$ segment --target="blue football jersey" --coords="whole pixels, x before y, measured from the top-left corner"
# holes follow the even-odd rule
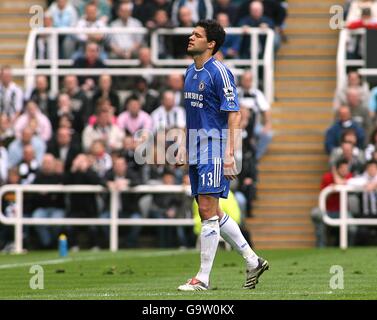
[[[219,157],[223,158],[226,143],[228,124],[228,111],[239,111],[239,105],[237,93],[233,75],[225,65],[212,57],[206,61],[201,69],[196,69],[195,64],[190,65],[186,71],[184,89],[184,103],[186,111],[187,131],[187,148],[189,155],[189,164],[202,163],[211,159]]]

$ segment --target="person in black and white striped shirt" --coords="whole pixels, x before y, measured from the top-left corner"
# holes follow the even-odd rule
[[[185,128],[185,121],[186,117],[185,112],[184,108],[175,104],[174,93],[169,90],[163,93],[161,104],[157,109],[153,111],[151,115],[153,122],[153,127],[154,131],[163,130],[168,130],[174,128]]]
[[[11,119],[12,124],[14,121],[22,111],[23,105],[23,98],[24,94],[21,88],[13,82],[12,76],[12,72],[11,67],[7,66],[3,66],[0,70],[0,114],[5,113]]]

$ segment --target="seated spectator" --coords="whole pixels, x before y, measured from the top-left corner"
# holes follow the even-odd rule
[[[60,93],[57,98],[57,108],[51,112],[50,117],[52,125],[54,132],[58,129],[60,120],[63,116],[67,117],[71,120],[74,131],[80,133],[83,131],[85,115],[81,111],[75,112],[73,109],[73,104],[69,95],[65,93]]]
[[[96,103],[96,112],[95,112],[89,117],[88,122],[89,125],[95,125],[97,122],[97,114],[99,110],[104,110],[110,113],[111,119],[111,123],[116,125],[117,121],[117,117],[115,115],[115,107],[113,107],[110,100],[106,98],[99,98]]]
[[[175,105],[174,97],[174,93],[171,91],[165,91],[162,97],[161,105],[155,110],[151,113],[153,124],[154,131],[163,130],[168,130],[174,128],[185,128],[186,124],[185,110],[181,106]]]
[[[219,50],[222,54],[225,59],[233,59],[238,57],[240,48],[241,39],[239,35],[227,33],[225,37],[225,40],[223,44],[220,48]],[[230,27],[229,16],[225,13],[219,13],[216,17],[217,22],[221,25],[224,29]]]
[[[256,150],[254,140],[254,136],[255,116],[252,110],[241,105],[240,111],[242,116],[240,126],[242,130],[242,169],[238,176],[238,181],[237,188],[235,192],[235,196],[242,212],[244,216],[251,217],[253,216],[253,201],[256,197],[257,175],[257,169]],[[237,157],[235,161],[239,161]]]
[[[5,148],[7,148],[11,142],[15,139],[15,134],[11,124],[10,119],[5,113],[0,113],[0,140]]]
[[[52,38],[51,34],[41,34],[37,35],[35,44],[36,48],[36,59],[50,59],[52,58],[52,54],[50,50],[52,43]],[[47,10],[44,14],[43,19],[43,26],[40,27],[42,28],[49,28],[53,27],[53,20],[48,11]],[[59,48],[58,57],[63,58],[64,58],[65,54],[64,49],[59,44]],[[58,37],[59,42],[59,38],[60,34]]]
[[[81,0],[82,4],[78,6],[78,10],[81,17],[85,14],[86,7],[86,3],[91,3],[95,5],[97,10],[97,19],[98,19],[104,22],[103,23],[107,24],[111,17],[111,6],[108,0],[85,0],[85,2]]]
[[[74,185],[99,185],[104,186],[106,185],[105,181],[98,176],[91,168],[91,164],[87,155],[83,154],[78,154],[73,162],[70,171],[65,176],[65,184]],[[95,218],[99,216],[99,211],[96,194],[90,193],[73,193],[68,195],[69,201],[69,207],[67,211],[67,217],[72,218]],[[88,229],[84,227],[68,227],[68,238],[70,242],[71,248],[74,251],[78,249],[80,244],[78,236],[84,236],[83,231]],[[97,247],[100,241],[97,231],[97,228],[89,227],[89,230],[87,234],[86,244],[90,247]]]
[[[359,90],[360,94],[361,104],[366,107],[368,103],[369,99],[369,88],[367,82],[362,81],[360,74],[355,70],[348,72],[347,77],[347,82],[343,85],[335,92],[334,103],[334,109],[337,110],[341,104],[347,104],[347,90],[350,88],[355,88]]]
[[[346,105],[350,108],[351,114],[352,119],[362,127],[367,135],[369,135],[369,131],[371,126],[371,120],[367,104],[363,102],[362,98],[358,89],[353,87],[348,87],[346,94]]]
[[[104,34],[98,33],[94,34],[81,33],[76,36],[78,43],[79,50],[74,54],[72,58],[75,59],[79,56],[83,54],[88,42],[96,43],[98,47],[98,54],[101,55],[101,59],[106,59],[107,56],[104,50],[104,44],[105,38]],[[88,2],[85,7],[85,14],[81,17],[76,26],[78,30],[82,28],[99,29],[106,27],[106,22],[103,21],[103,19],[97,19],[97,5],[93,2]]]
[[[150,214],[152,218],[165,218],[169,219],[180,218],[184,218],[181,214],[183,210],[181,210],[182,203],[182,199],[175,194],[157,194],[153,195],[152,205],[150,210]],[[157,227],[158,236],[159,240],[159,247],[176,247],[175,242],[177,236],[179,246],[187,247],[187,241],[184,235],[183,226],[177,226],[175,227]],[[162,179],[162,183],[165,185],[176,185],[176,180],[174,171],[165,169]]]
[[[80,145],[72,141],[72,131],[68,128],[60,127],[57,131],[56,135],[49,143],[47,150],[48,153],[53,155],[57,159],[61,160],[64,165],[64,172],[68,172],[71,167],[74,158],[79,154],[81,150]]]
[[[182,74],[176,73],[172,73],[168,75],[166,83],[167,83],[167,87],[162,89],[161,93],[166,90],[170,90],[174,92],[175,105],[183,106],[184,104],[183,92],[184,82],[184,78]]]
[[[123,147],[121,151],[120,152],[120,156],[124,158],[125,159],[127,163],[128,171],[133,171],[133,174],[141,177],[141,184],[147,183],[148,181],[148,171],[146,168],[147,166],[138,162],[135,155],[137,146],[138,146],[136,139],[130,135],[126,135],[123,141]]]
[[[111,106],[113,106],[115,110],[114,110],[116,115],[117,115],[121,112],[120,107],[120,99],[118,93],[113,89],[112,84],[112,79],[111,75],[104,74],[100,76],[99,81],[99,86],[97,90],[95,91],[93,96],[91,106],[96,106],[97,105],[97,101],[101,98],[109,99],[111,103]],[[92,114],[94,110],[93,109],[90,113]]]
[[[60,193],[49,193],[38,194],[34,194],[32,200],[35,209],[32,214],[32,218],[63,218],[65,215],[65,207],[64,194]],[[63,183],[63,176],[57,174],[55,170],[55,157],[51,154],[45,154],[42,163],[41,168],[37,171],[35,180],[34,180],[33,184],[54,185]],[[56,247],[59,231],[59,227],[36,226],[35,229],[43,249]]]
[[[134,135],[137,131],[142,130],[146,130],[150,132],[152,130],[153,126],[152,118],[149,114],[142,110],[140,100],[136,97],[132,96],[127,99],[126,104],[126,111],[124,111],[118,116],[117,123],[119,127],[127,134]]]
[[[270,18],[264,15],[264,11],[262,2],[256,1],[252,1],[249,6],[249,15],[245,17],[240,20],[238,25],[241,27],[258,27],[263,29],[267,29],[269,28],[273,30],[275,29],[275,25],[274,21]],[[240,47],[240,57],[243,58],[250,59],[251,55],[250,48],[250,35],[245,35],[242,39]],[[259,57],[263,56],[264,49],[266,36],[262,35],[259,38],[258,55]],[[274,39],[274,46],[276,52],[280,46],[280,35],[275,32]]]
[[[218,0],[214,1],[214,17],[217,17],[219,13],[223,13],[227,15],[231,26],[235,26],[237,23],[238,7],[230,0]]]
[[[17,138],[10,144],[8,149],[9,163],[9,167],[14,167],[18,165],[22,161],[23,155],[23,150],[25,145],[32,145],[32,149],[34,150],[35,156],[38,164],[41,164],[43,156],[46,150],[46,144],[39,136],[35,135],[33,129],[29,127],[27,127],[22,130],[21,138]]]
[[[138,51],[141,47],[143,42],[144,35],[136,33],[120,33],[118,34],[112,34],[110,37],[110,45],[112,52],[112,57],[124,59],[136,58]],[[137,19],[131,16],[132,12],[132,3],[128,2],[121,2],[118,8],[118,19],[117,19],[111,23],[111,27],[134,28],[139,28],[143,27],[142,23]]]
[[[174,58],[179,59],[188,59],[190,58],[187,53],[187,48],[189,39],[189,35],[175,35],[172,37],[173,47],[172,46],[173,51],[172,54]],[[177,21],[174,21],[174,18],[172,18],[173,24],[178,27],[193,28],[195,23],[193,18],[192,11],[189,7],[185,6],[181,6],[178,10],[178,17]]]
[[[170,19],[171,13],[171,1],[167,0],[151,0],[153,1],[148,1],[146,2],[141,15],[140,16],[136,16],[135,13],[135,9],[132,14],[136,17],[139,17],[139,20],[148,28],[154,29],[156,26],[154,17],[156,17],[156,14],[159,10],[160,12],[164,11],[165,12],[167,16],[167,20],[172,20]]]
[[[24,95],[22,89],[13,81],[12,70],[10,66],[2,66],[0,69],[0,114],[6,114],[9,118],[12,124],[13,124],[18,116],[19,116],[23,109],[23,103]]]
[[[13,253],[15,250],[13,239],[14,239],[14,227],[10,225],[3,225],[0,229],[0,246],[1,252],[6,253]],[[16,192],[6,192],[0,200],[2,203],[2,211],[5,216],[9,218],[16,218]],[[20,184],[20,178],[17,167],[13,167],[8,170],[8,179],[5,184]],[[24,200],[24,209],[25,207],[25,198]]]
[[[336,119],[334,123],[331,127],[327,129],[326,133],[325,144],[325,149],[328,155],[330,154],[334,148],[340,145],[342,133],[348,129],[352,129],[355,131],[357,138],[357,147],[364,150],[365,136],[365,132],[363,128],[359,126],[356,122],[352,120],[350,110],[348,106],[341,106],[338,110],[338,119]]]
[[[6,183],[8,176],[8,169],[9,165],[8,160],[8,153],[6,148],[1,145],[1,139],[0,141],[0,187],[4,184]]]
[[[84,123],[88,117],[91,109],[90,106],[90,102],[87,97],[84,91],[80,88],[77,76],[73,75],[68,75],[64,77],[63,86],[61,93],[65,93],[69,95],[72,105],[72,110],[77,113],[83,115]]]
[[[172,24],[169,18],[168,12],[162,9],[158,9],[154,14],[152,19],[147,22],[147,26],[150,30],[154,30],[162,28],[173,28]],[[158,59],[165,59],[172,58],[173,46],[173,37],[169,35],[158,35]]]
[[[55,0],[49,7],[46,13],[52,20],[52,27],[56,28],[75,27],[78,22],[78,14],[76,8],[67,0]],[[73,45],[73,37],[69,35],[60,34],[58,35],[59,49],[59,58],[68,58],[69,56],[68,52],[70,52]]]
[[[248,108],[252,110],[255,117],[254,130],[254,135],[257,140],[256,149],[256,159],[259,160],[265,153],[273,137],[272,125],[271,116],[270,105],[266,99],[263,93],[258,89],[253,87],[252,80],[253,82],[253,77],[251,71],[247,71],[243,73],[241,80],[241,87],[238,88],[238,95],[240,102],[243,106]]]
[[[367,162],[365,171],[360,175],[348,180],[347,185],[363,189],[363,192],[356,195],[359,201],[357,205],[350,206],[350,209],[355,217],[370,217],[377,218],[377,196],[376,192],[377,184],[377,163],[374,159]]]
[[[377,86],[371,90],[368,103],[368,106],[371,118],[372,118],[373,124],[377,124]]]
[[[55,108],[55,99],[51,96],[50,95],[48,91],[49,90],[47,77],[43,75],[38,75],[36,78],[36,85],[31,94],[29,100],[31,100],[35,102],[38,106],[41,112],[48,117],[51,113],[54,108]]]
[[[365,150],[365,159],[368,161],[372,159],[373,158],[372,156],[373,154],[377,149],[376,150],[377,144],[377,128],[375,128],[372,133],[371,133],[369,142]]]
[[[333,149],[331,153],[329,162],[332,169],[340,159],[347,160],[349,167],[349,171],[354,175],[358,174],[362,172],[365,164],[365,159],[364,155],[362,151],[349,142],[343,141],[340,146]]]
[[[111,112],[105,109],[99,109],[97,115],[97,120],[95,125],[87,125],[84,130],[82,136],[82,140],[83,150],[88,151],[94,140],[101,140],[105,141],[106,145],[106,151],[111,152],[121,149],[124,137],[124,132],[121,130],[124,129],[112,123],[112,116]]]
[[[110,113],[111,121],[112,124],[116,124],[117,122],[117,118],[115,115],[115,108],[111,105],[111,101],[108,99],[104,98],[100,98],[97,100],[96,107],[96,111],[90,116],[87,123],[93,126],[97,123],[97,114],[100,109],[104,110]]]
[[[287,14],[286,4],[284,6],[285,1],[267,0],[248,0],[250,1],[245,1],[239,6],[238,13],[238,21],[247,15],[248,10],[252,2],[260,2],[263,7],[263,11],[265,16],[272,20],[275,26],[275,32],[279,37],[286,38],[284,31],[285,25],[285,21]]]
[[[213,6],[211,1],[205,0],[174,0],[172,3],[172,21],[175,26],[178,26],[180,22],[180,8],[184,7],[190,10],[190,15],[191,13],[193,23],[195,23],[202,19],[213,19]]]
[[[95,68],[106,68],[106,67],[102,60],[99,56],[99,48],[96,42],[88,42],[85,47],[85,56],[78,57],[74,62],[73,67],[74,68],[92,69]],[[84,92],[88,92],[93,91],[98,84],[98,76],[79,76],[79,82]]]
[[[143,110],[149,114],[155,110],[158,107],[159,103],[159,95],[158,91],[153,89],[149,87],[148,80],[144,77],[137,77],[134,81],[134,89],[132,93],[133,96],[137,97],[141,104]]]
[[[28,144],[23,146],[23,156],[21,160],[17,165],[18,165],[18,170],[20,177],[20,183],[23,184],[31,184],[34,182],[39,165],[37,160],[35,157],[35,153],[32,144]]]
[[[107,185],[110,190],[116,190],[120,191],[127,187],[132,187],[141,184],[142,180],[138,172],[129,169],[125,158],[121,157],[116,157],[113,166],[106,174],[105,178],[107,182]],[[141,218],[139,204],[140,194],[136,193],[122,193],[121,194],[121,200],[119,204],[119,218],[129,218],[136,219]],[[141,228],[140,226],[131,226],[126,233],[126,246],[130,248],[137,247]],[[103,217],[109,217],[110,215],[109,210],[103,214]]]
[[[349,21],[346,25],[348,29],[357,29],[361,28],[366,29],[377,29],[377,17],[373,17],[371,13],[371,9],[369,8],[363,8],[361,14],[361,18],[357,20],[351,21]]]
[[[344,159],[339,159],[335,165],[335,170],[326,173],[322,176],[321,187],[321,191],[328,186],[335,184],[346,184],[348,179],[352,178],[352,174],[349,169],[348,161]],[[335,243],[331,243],[328,238],[331,234],[329,233],[335,229],[333,228],[329,228],[324,224],[323,219],[323,212],[318,208],[314,208],[311,213],[312,220],[315,226],[316,238],[316,247],[324,247],[330,244],[336,245]],[[339,218],[340,210],[340,197],[339,193],[333,193],[327,197],[326,206],[327,214],[332,218]],[[354,226],[349,227],[349,228],[351,238],[350,236],[349,240],[350,244],[354,244],[354,240],[352,236],[356,235]]]
[[[373,18],[377,18],[377,5],[376,1],[370,0],[355,0],[351,2],[351,3],[346,19],[347,24],[361,19],[363,14],[363,10],[368,9],[369,9],[370,14]]]
[[[112,168],[113,162],[112,164],[112,159],[109,153],[106,152],[106,146],[104,141],[102,140],[96,140],[94,141],[93,141],[90,148],[89,157],[91,161],[91,167],[97,174],[100,178],[104,178],[105,175],[107,171],[108,171]]]
[[[20,138],[22,134],[23,129],[30,126],[34,128],[34,133],[40,137],[40,138],[46,142],[49,141],[52,135],[52,127],[50,121],[40,110],[37,104],[34,101],[30,100],[26,103],[26,112],[19,116],[15,122],[14,127],[16,137]]]

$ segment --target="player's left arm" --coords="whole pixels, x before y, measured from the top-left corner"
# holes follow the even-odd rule
[[[240,131],[241,114],[239,110],[240,109],[238,99],[237,89],[235,83],[233,75],[229,70],[219,63],[217,63],[218,71],[215,76],[215,85],[220,101],[220,111],[228,113],[228,121],[227,140],[224,158],[224,176],[228,179],[233,180],[236,178],[237,172],[235,157],[235,151],[237,148],[236,144],[239,139]]]
[[[235,157],[235,151],[238,146],[237,143],[239,140],[241,116],[241,111],[229,111],[228,114],[228,131],[227,142],[225,151],[224,168],[224,176],[228,179],[232,180],[236,179],[237,171]]]

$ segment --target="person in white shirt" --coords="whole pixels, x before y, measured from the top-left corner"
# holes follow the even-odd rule
[[[151,115],[153,122],[153,128],[155,132],[159,130],[168,130],[174,128],[185,128],[185,119],[186,121],[185,111],[182,107],[175,104],[175,99],[173,91],[168,90],[163,93],[161,106],[154,110]]]
[[[76,26],[77,29],[83,28],[100,29],[106,27],[105,21],[97,18],[97,6],[93,3],[88,3],[85,8],[85,14],[78,22]],[[103,33],[88,34],[84,33],[81,33],[77,35],[78,42],[79,40],[80,46],[79,51],[74,54],[72,59],[78,58],[76,57],[83,54],[86,43],[90,41],[98,44],[101,50],[101,58],[104,59],[107,57],[104,51],[103,44],[105,40],[105,37]]]
[[[371,160],[366,163],[366,168],[363,174],[352,178],[347,181],[347,185],[363,189],[363,192],[361,196],[361,209],[356,209],[351,207],[350,209],[353,213],[357,213],[354,211],[361,211],[364,216],[373,215],[371,216],[377,217],[377,195],[376,191],[377,187],[377,161]]]
[[[0,186],[6,183],[8,175],[8,156],[7,149],[0,145]]]
[[[10,119],[13,124],[15,120],[19,115],[22,111],[23,107],[23,102],[24,94],[21,88],[13,82],[12,71],[10,66],[3,66],[0,70],[0,114],[6,114]]]
[[[252,84],[253,78],[251,71],[246,71],[241,78],[241,87],[237,88],[239,100],[241,105],[248,108],[252,110],[255,115],[255,121],[254,134],[257,138],[256,153],[256,159],[259,160],[265,153],[271,141],[273,136],[271,116],[270,105],[266,99],[263,93],[257,88],[253,88]]]
[[[111,37],[110,44],[113,55],[118,58],[130,59],[132,57],[136,55],[143,42],[143,35],[135,33],[120,33],[116,34],[112,34]],[[137,19],[131,16],[132,10],[132,4],[123,2],[119,6],[117,13],[119,18],[111,23],[111,27],[119,27],[126,28],[143,27],[141,22]]]

